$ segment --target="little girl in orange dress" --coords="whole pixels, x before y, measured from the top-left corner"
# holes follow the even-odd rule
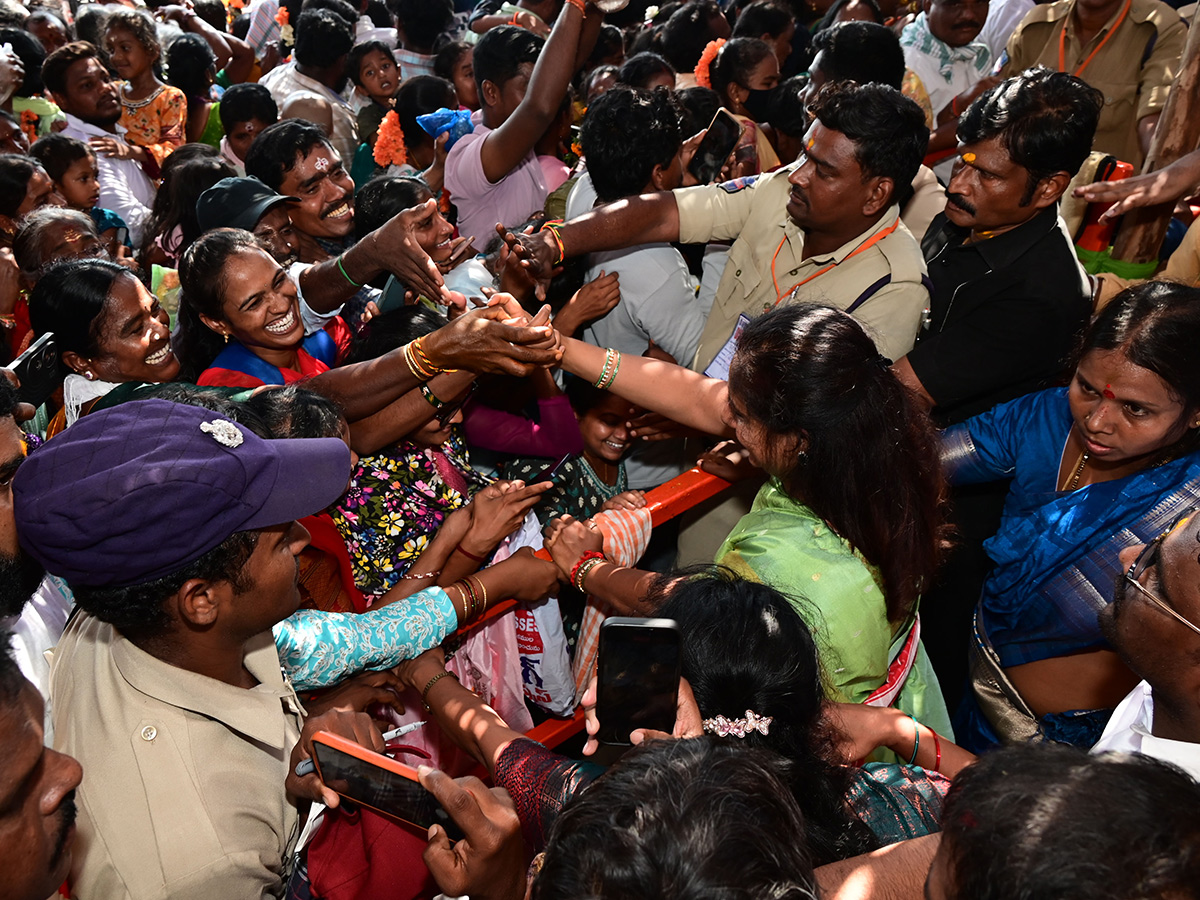
[[[186,98],[180,89],[165,84],[156,77],[155,66],[162,54],[152,20],[143,13],[132,10],[118,10],[109,15],[105,24],[104,43],[111,65],[125,82],[120,89],[122,113],[119,123],[125,130],[125,146],[110,138],[92,138],[93,150],[109,156],[128,156],[138,161],[152,178],[157,178],[163,162],[184,141],[187,112]]]

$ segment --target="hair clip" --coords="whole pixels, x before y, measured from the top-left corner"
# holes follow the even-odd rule
[[[756,730],[764,736],[769,735],[769,727],[774,718],[760,716],[751,710],[746,710],[745,717],[731,720],[722,715],[703,721],[703,731],[723,737],[733,734],[740,738],[745,737]]]

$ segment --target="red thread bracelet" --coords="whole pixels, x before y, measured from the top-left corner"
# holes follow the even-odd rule
[[[462,544],[460,543],[456,546],[455,550],[473,561],[481,563],[485,561],[487,557],[473,554],[463,548]]]
[[[571,571],[568,579],[571,584],[575,584],[576,576],[581,566],[587,561],[593,559],[606,559],[605,554],[600,551],[587,551],[578,559]]]

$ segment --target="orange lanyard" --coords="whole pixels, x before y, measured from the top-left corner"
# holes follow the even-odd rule
[[[802,286],[810,282],[839,265],[838,261],[832,262],[795,284],[785,294],[780,292],[777,281],[775,271],[777,257],[787,239],[786,234],[776,250],[771,263],[771,271],[773,284],[777,297],[772,307],[778,305],[785,297],[792,294]],[[847,261],[860,253],[865,251],[895,231],[901,221],[899,215],[894,223],[885,229],[875,234],[845,257],[841,262]]]
[[[1132,0],[1127,1],[1116,21],[1103,38],[1079,67],[1072,73],[1075,77],[1079,77],[1093,59],[1115,33],[1123,22],[1130,9]],[[1058,71],[1066,72],[1065,46],[1067,26],[1069,22],[1069,13],[1068,18],[1064,20],[1063,27],[1060,33],[1059,50],[1059,60]]]

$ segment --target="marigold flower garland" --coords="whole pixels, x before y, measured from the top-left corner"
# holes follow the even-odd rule
[[[407,151],[397,111],[391,110],[385,116],[379,127],[376,141],[373,151],[373,156],[377,165],[382,166],[394,165],[403,166],[407,161]]]
[[[724,44],[726,43],[725,39],[716,39],[707,44],[693,72],[697,84],[702,87],[711,88],[710,68]]]

